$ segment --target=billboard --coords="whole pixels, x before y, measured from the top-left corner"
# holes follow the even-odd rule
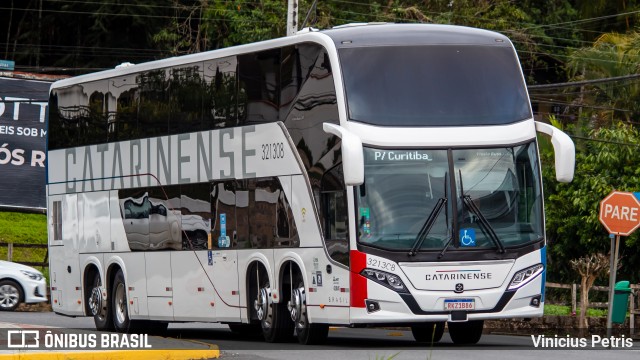
[[[46,142],[47,127],[45,122],[47,113],[48,95],[51,82],[9,78],[0,77],[0,208],[14,208],[18,210],[36,210],[46,208],[45,177]]]

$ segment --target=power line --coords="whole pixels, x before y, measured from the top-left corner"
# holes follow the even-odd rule
[[[555,26],[559,25],[578,24],[588,23],[589,22],[602,20],[610,18],[624,16],[628,15],[639,14],[640,10],[635,10],[637,11],[632,11],[623,13],[619,13],[615,14],[596,17],[571,21],[563,22],[552,24],[534,26],[533,28],[541,28]]]
[[[640,78],[640,74],[633,74],[621,76],[604,78],[598,79],[579,81],[550,84],[532,85],[527,85],[528,89],[535,89],[533,90],[542,89],[546,89],[578,86],[587,85],[599,83],[603,83],[621,81],[632,79]]]
[[[608,110],[624,112],[631,112],[634,110],[616,108],[599,106],[583,104],[574,104],[553,99],[535,98],[532,97],[531,100],[532,103],[543,103],[548,104],[561,105],[566,107],[583,108],[602,110]]]
[[[599,139],[590,138],[581,136],[568,134],[571,138],[572,138],[589,141],[598,142],[602,143],[618,145],[629,146],[640,147],[640,144],[634,143],[629,143],[614,141]]]

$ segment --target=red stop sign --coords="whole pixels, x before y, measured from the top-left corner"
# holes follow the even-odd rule
[[[600,202],[599,219],[600,221],[610,233],[617,235],[625,236],[629,235],[640,226],[640,203],[633,193],[614,191]]]

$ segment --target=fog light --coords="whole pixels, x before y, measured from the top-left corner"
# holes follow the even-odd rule
[[[530,302],[530,306],[538,308],[539,306],[540,308],[541,300],[541,295],[537,295],[532,298]]]
[[[380,310],[380,306],[378,302],[376,301],[369,300],[365,300],[365,302],[367,310],[368,313],[372,313]]]

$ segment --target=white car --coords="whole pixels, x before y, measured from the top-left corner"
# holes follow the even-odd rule
[[[12,311],[16,309],[20,303],[34,303],[47,301],[46,292],[46,281],[41,272],[31,267],[11,262],[0,260],[0,311]]]

